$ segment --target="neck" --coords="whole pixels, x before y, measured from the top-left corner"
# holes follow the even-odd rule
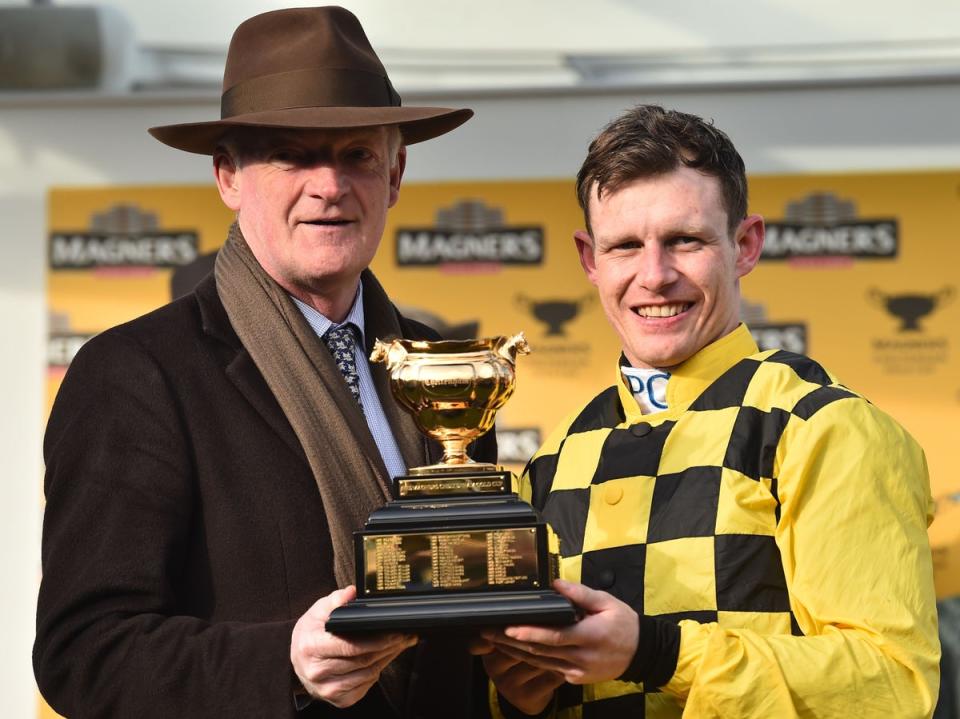
[[[311,307],[335,323],[340,324],[346,317],[353,305],[360,277],[356,277],[353,282],[337,288],[325,288],[321,291],[313,287],[305,287],[298,285],[289,285],[278,280],[279,284],[292,296]]]

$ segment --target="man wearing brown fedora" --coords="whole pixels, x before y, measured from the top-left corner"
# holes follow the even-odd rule
[[[342,639],[324,631],[329,613],[355,596],[351,533],[387,498],[391,478],[439,456],[390,398],[386,371],[366,361],[376,337],[437,338],[431,330],[400,315],[368,268],[381,240],[387,212],[397,201],[408,145],[442,135],[468,120],[472,111],[403,106],[355,16],[340,7],[277,10],[241,23],[228,48],[220,120],[152,128],[150,134],[171,147],[212,156],[220,198],[238,215],[211,273],[193,292],[146,316],[104,332],[81,349],[62,384],[45,434],[46,504],[34,664],[39,687],[53,708],[68,717],[464,716],[485,701],[472,695],[472,660],[458,641],[393,634]],[[496,449],[491,436],[475,453],[490,460]]]

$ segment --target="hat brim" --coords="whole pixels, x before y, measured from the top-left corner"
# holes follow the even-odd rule
[[[472,117],[473,110],[427,107],[308,107],[274,110],[235,116],[223,120],[152,127],[147,131],[156,139],[169,146],[192,153],[212,155],[225,132],[232,127],[258,127],[276,129],[337,129],[397,125],[401,131],[404,143],[408,145],[437,137],[458,127]]]

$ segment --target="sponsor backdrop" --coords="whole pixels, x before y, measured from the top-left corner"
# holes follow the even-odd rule
[[[954,442],[960,411],[960,171],[892,174],[757,177],[751,179],[751,210],[767,218],[768,237],[762,264],[744,281],[742,314],[762,347],[780,347],[814,356],[848,384],[901,421],[926,448],[939,515],[930,532],[936,549],[938,591],[941,596],[960,594],[960,491]],[[571,181],[405,184],[398,206],[392,210],[374,270],[403,311],[457,338],[525,332],[534,353],[518,360],[517,394],[497,416],[502,460],[519,469],[554,423],[613,380],[619,347],[591,287],[581,272],[571,236],[582,224]],[[189,289],[207,270],[232,218],[210,186],[53,189],[49,199],[49,402],[74,352],[90,335],[155,308]]]

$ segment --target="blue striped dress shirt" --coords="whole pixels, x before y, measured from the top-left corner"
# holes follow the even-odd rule
[[[407,469],[385,414],[370,371],[369,362],[365,352],[364,319],[362,285],[359,285],[353,304],[344,322],[337,325],[312,307],[293,297],[291,297],[312,329],[321,339],[330,327],[351,324],[359,331],[359,343],[356,331],[351,333],[354,338],[354,353],[357,368],[362,407],[365,418],[391,479],[406,473]]]

